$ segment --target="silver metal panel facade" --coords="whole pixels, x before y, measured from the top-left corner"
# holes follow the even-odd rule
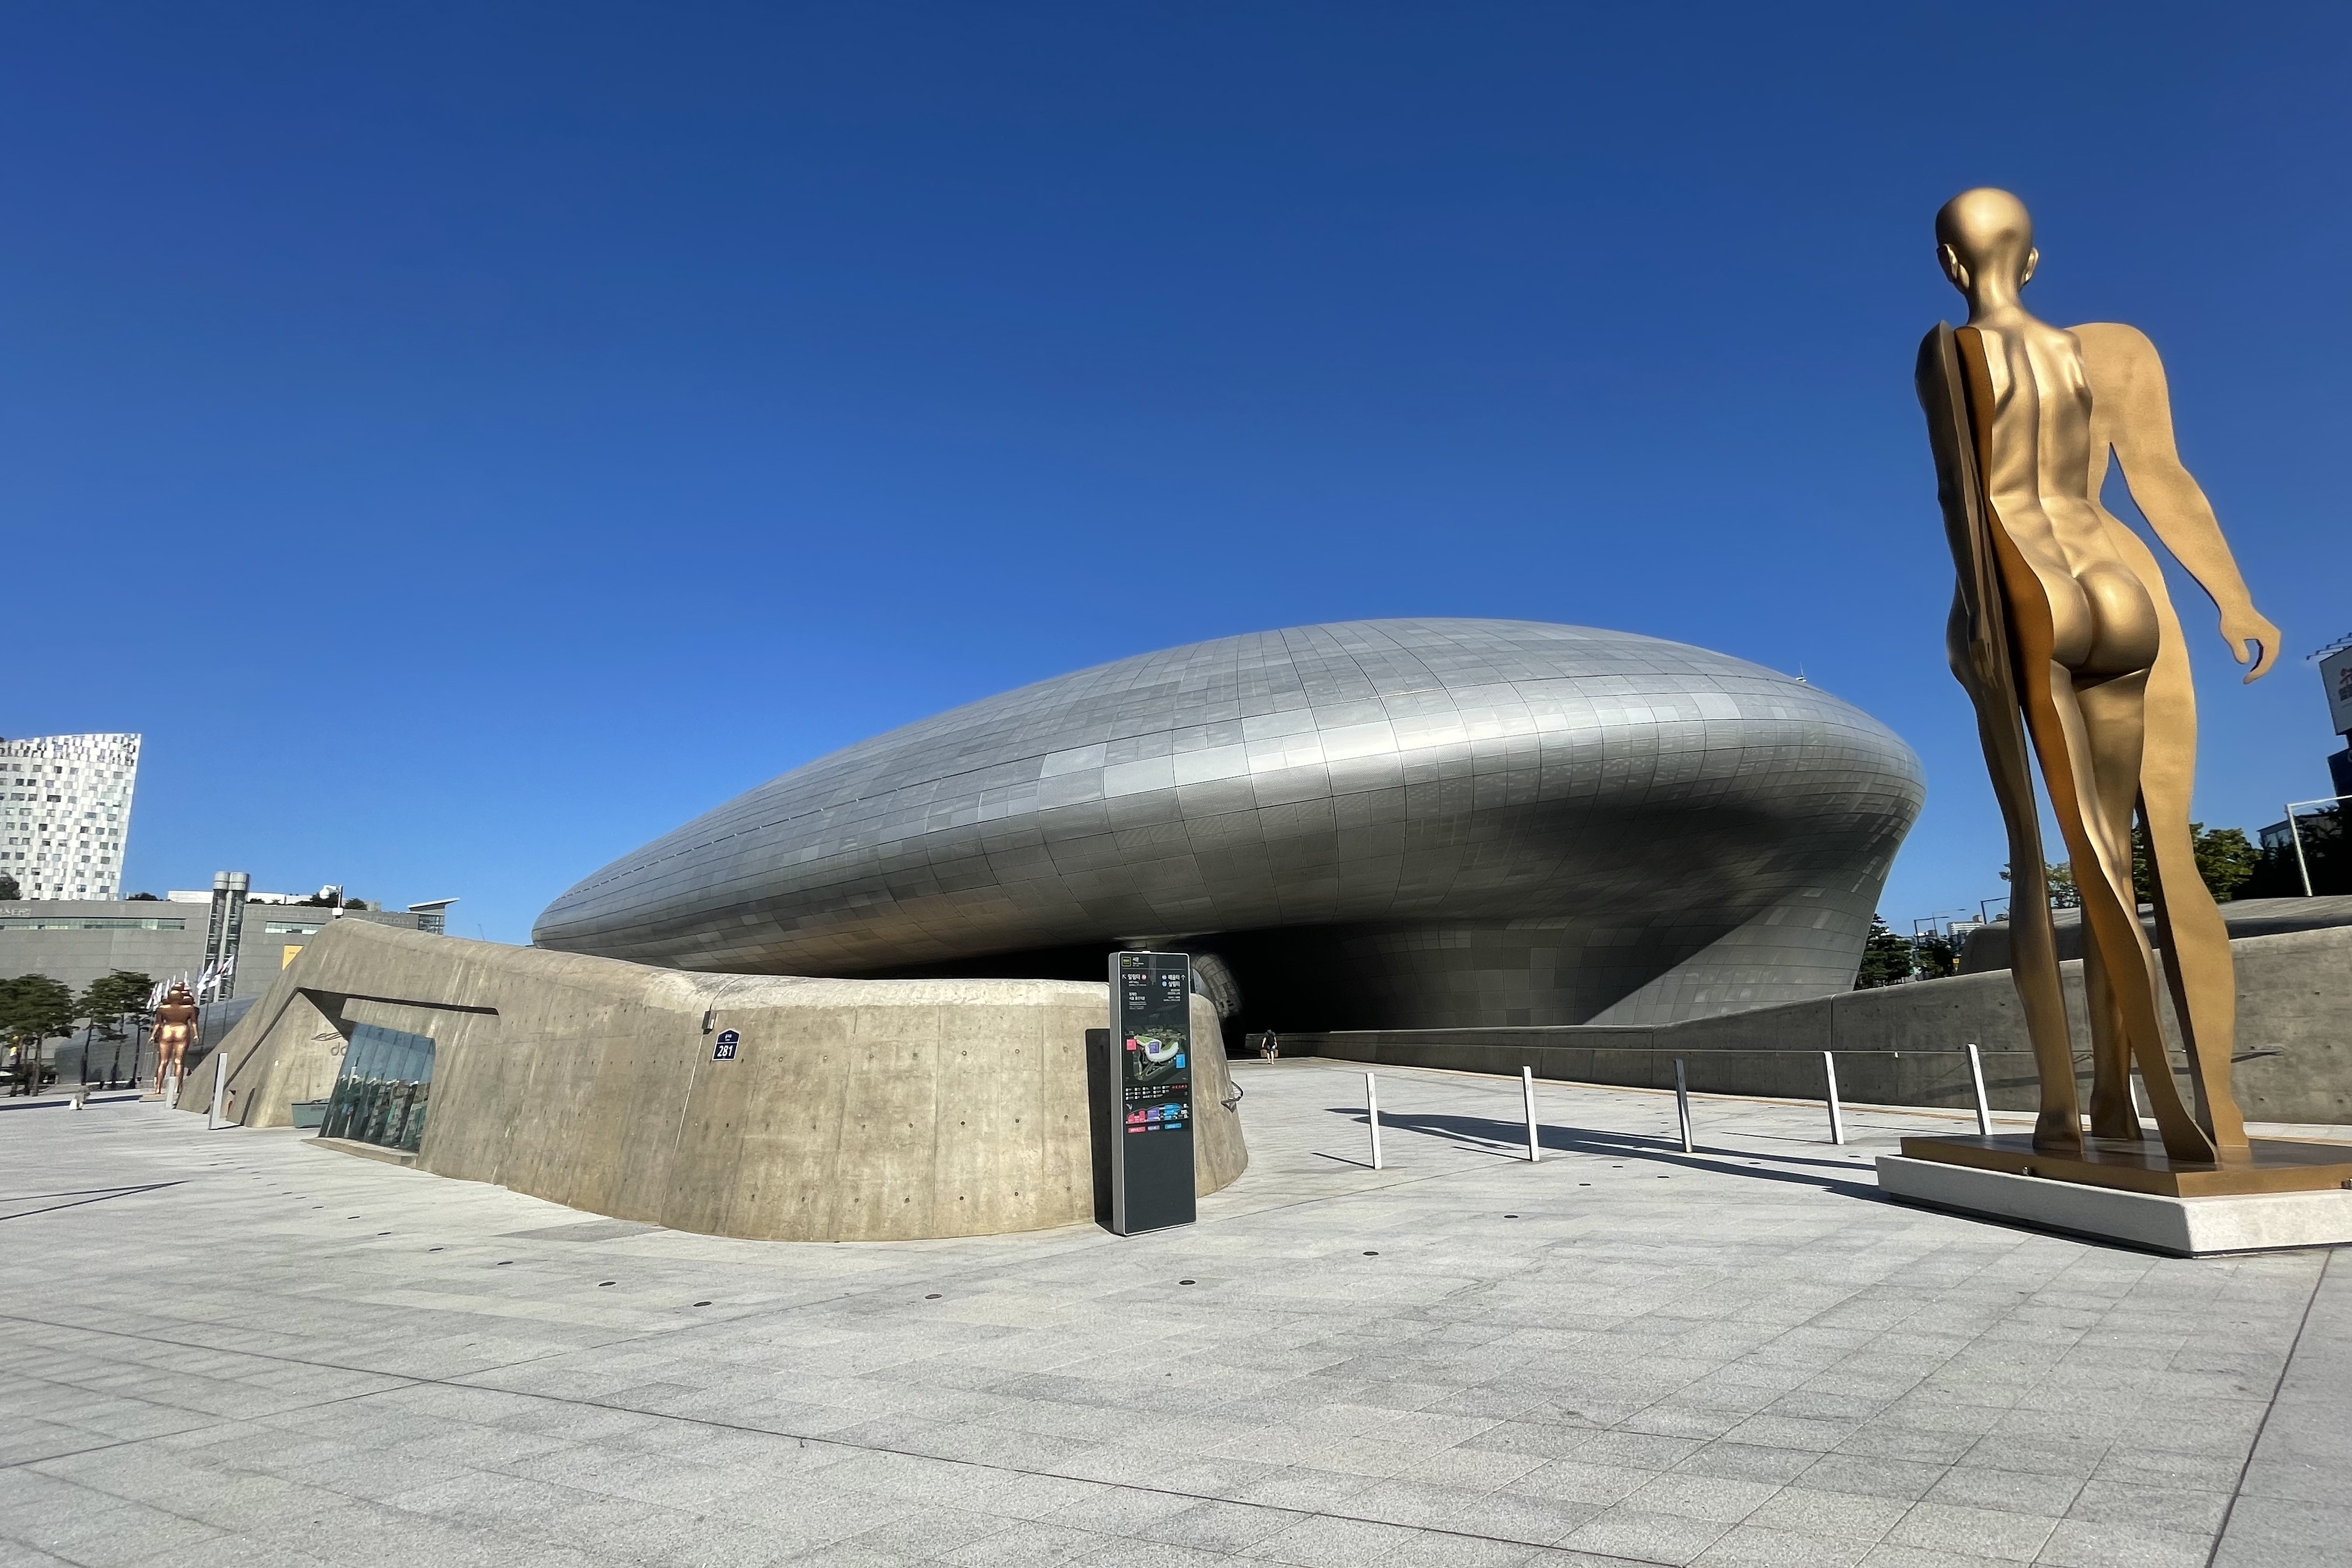
[[[1346,623],[1234,637],[1122,660],[993,697],[852,746],[765,784],[587,878],[549,906],[533,934],[538,945],[697,970],[845,975],[909,973],[1029,952],[1148,941],[1226,955],[1247,994],[1303,1016],[1256,1019],[1276,1028],[1670,1021],[1820,994],[1849,986],[1884,877],[1925,795],[1918,761],[1895,734],[1848,703],[1760,666],[1659,638],[1543,623],[1433,619]]]

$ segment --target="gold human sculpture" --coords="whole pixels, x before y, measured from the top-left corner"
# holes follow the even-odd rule
[[[199,1026],[199,1008],[184,983],[175,982],[156,1012],[152,1038],[157,1051],[156,1088],[151,1098],[162,1098],[166,1079],[184,1079],[185,1052],[196,1041]]]
[[[1942,509],[1960,582],[1947,632],[1951,668],[1970,697],[2011,844],[2012,969],[2037,1065],[2041,1098],[2032,1152],[2112,1164],[2142,1141],[2129,1079],[2137,1065],[2169,1170],[2253,1161],[2230,1081],[2236,994],[2226,928],[2193,860],[2189,820],[2196,714],[2185,640],[2154,552],[2100,502],[2112,451],[2139,508],[2166,546],[2218,605],[2221,634],[2252,681],[2275,661],[2280,632],[2256,611],[2206,497],[2176,455],[2164,368],[2151,342],[2137,328],[2107,322],[2057,329],[2029,314],[2019,297],[2039,261],[2028,209],[2010,192],[1980,187],[1953,197],[1936,217],[1939,263],[1969,304],[1967,326],[1938,326],[1922,345],[1916,381],[1936,457]],[[2037,760],[2082,901],[2093,1083],[2085,1142],[2043,871],[2032,761]],[[2132,826],[2136,809],[2149,843],[2160,966],[2139,919],[2132,876]],[[2162,1031],[2158,985],[2168,986],[2188,1058],[2195,1109],[2182,1102]]]

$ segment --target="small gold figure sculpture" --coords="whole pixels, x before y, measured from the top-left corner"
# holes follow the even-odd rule
[[[175,982],[156,1012],[152,1038],[157,1051],[156,1088],[149,1099],[164,1099],[166,1079],[184,1079],[185,1052],[198,1039],[199,1012],[195,1001],[184,982]]]
[[[2049,909],[2027,737],[2031,738],[2082,901],[2086,1006],[2092,1033],[2091,1139],[2141,1141],[2129,1079],[2136,1063],[2169,1163],[2246,1159],[2247,1139],[2230,1081],[2236,994],[2226,927],[2194,864],[2189,817],[2195,756],[2195,700],[2183,634],[2153,552],[2100,503],[2111,450],[2154,531],[2219,606],[2221,634],[2252,681],[2274,662],[2281,634],[2256,611],[2206,497],[2177,457],[2163,364],[2144,333],[2115,322],[2056,329],[2028,313],[2019,297],[2039,261],[2028,209],[2009,192],[1982,187],[1958,195],[1937,216],[1939,262],[1969,303],[1966,327],[1938,326],[1923,344],[1916,380],[1937,463],[1939,495],[1960,581],[1947,636],[1952,668],[1969,695],[2011,844],[2012,968],[2038,1068],[2041,1100],[2032,1148],[2081,1156],[2085,1148]],[[2161,968],[2141,925],[2132,872],[2135,809],[2147,834]],[[2175,1082],[2159,1019],[2158,984],[2169,985],[2197,1102],[2192,1115]]]

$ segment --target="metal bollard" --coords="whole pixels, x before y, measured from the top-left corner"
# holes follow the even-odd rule
[[[1523,1103],[1525,1114],[1528,1158],[1530,1163],[1539,1161],[1539,1145],[1535,1098],[1535,1090],[1531,1067],[1522,1066]]]
[[[1692,1122],[1686,1087],[1684,1058],[1674,1058],[1677,1115],[1683,1152],[1688,1153],[1695,1152]]]
[[[1842,1145],[1845,1142],[1840,1100],[1840,1094],[1833,1052],[1825,1050],[1822,1052],[1824,1065],[1828,1110],[1832,1141],[1834,1145]]]
[[[1992,1130],[1988,1097],[1978,1044],[1971,1042],[1966,1047],[1972,1084],[1977,1121],[1981,1136],[1991,1137]]]
[[[1364,1073],[1372,1169],[1379,1170],[1383,1168],[1380,1119],[1375,1075],[1370,1071]]]

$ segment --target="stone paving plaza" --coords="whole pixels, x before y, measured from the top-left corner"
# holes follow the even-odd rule
[[[599,1219],[489,1186],[447,1181],[131,1101],[0,1113],[0,1564],[206,1565],[1034,1564],[1344,1568],[1603,1564],[2309,1564],[2352,1563],[2352,1283],[2327,1251],[2174,1261],[1903,1208],[1876,1198],[1867,1159],[1904,1131],[1954,1125],[1933,1112],[1852,1112],[1847,1148],[1829,1146],[1821,1108],[1700,1099],[1698,1154],[1680,1153],[1669,1096],[1544,1085],[1545,1162],[1521,1160],[1517,1083],[1423,1071],[1381,1074],[1389,1169],[1365,1167],[1360,1073],[1313,1061],[1237,1065],[1254,1166],[1189,1229],[1121,1241],[1090,1227],[950,1243],[808,1246],[720,1240]]]

